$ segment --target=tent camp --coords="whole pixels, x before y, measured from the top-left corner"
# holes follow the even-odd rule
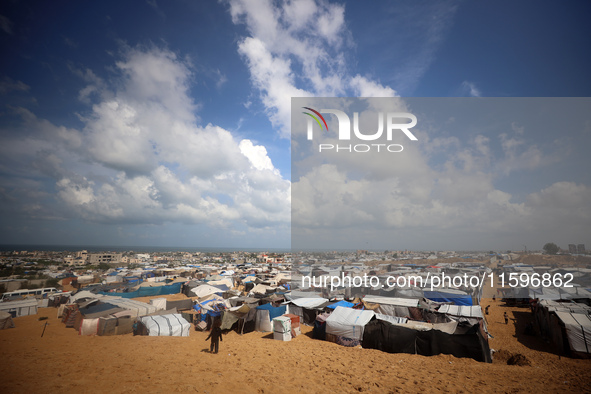
[[[338,337],[342,340],[350,339],[359,342],[362,338],[365,325],[376,315],[373,311],[363,310],[357,310],[339,306],[331,314],[326,320],[326,333]],[[341,343],[338,338],[336,338],[336,343]],[[327,334],[327,340],[329,338]]]
[[[149,336],[177,336],[188,337],[189,335],[191,325],[179,314],[171,314],[167,315],[144,316],[140,319],[142,324],[144,325]]]

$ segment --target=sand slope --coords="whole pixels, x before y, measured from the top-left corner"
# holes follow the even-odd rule
[[[16,328],[0,331],[0,345],[3,355],[0,359],[0,392],[170,392],[294,392],[355,392],[359,391],[388,392],[404,391],[449,392],[582,392],[591,390],[591,360],[561,359],[545,350],[546,345],[534,337],[515,337],[515,324],[505,325],[501,316],[507,310],[511,318],[518,318],[518,326],[524,324],[528,309],[508,308],[484,299],[482,305],[491,304],[488,327],[495,338],[490,340],[491,347],[525,355],[532,366],[510,366],[497,359],[492,365],[445,355],[430,357],[387,353],[359,348],[349,348],[309,338],[311,328],[303,327],[304,334],[289,342],[274,341],[271,334],[252,333],[241,336],[233,332],[225,335],[218,354],[208,354],[209,342],[205,342],[206,333],[192,331],[190,338],[116,336],[104,337],[80,337],[74,329],[65,327],[56,317],[55,308],[39,308],[39,314],[15,319]],[[44,337],[40,338],[46,321],[49,322]],[[48,316],[49,320],[39,321],[39,316]]]

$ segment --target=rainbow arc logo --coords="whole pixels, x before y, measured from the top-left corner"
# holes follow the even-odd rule
[[[324,124],[326,131],[328,131],[328,128],[327,123],[324,117],[317,111],[309,107],[301,107],[312,112],[318,116],[318,117],[314,116],[314,115],[308,112],[302,112],[302,113],[307,115],[314,119],[318,124],[321,130],[322,130],[322,124],[321,124],[319,119],[317,118],[319,117],[322,121]],[[310,134],[308,138],[311,138]]]

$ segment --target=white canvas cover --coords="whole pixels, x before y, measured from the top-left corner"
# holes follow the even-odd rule
[[[230,289],[234,286],[233,281],[231,278],[225,277],[225,278],[218,280],[213,281],[209,281],[208,284],[212,286],[224,285],[226,286]]]
[[[191,290],[192,293],[199,298],[206,297],[213,294],[222,292],[221,290],[215,287],[205,284],[196,287],[192,289]]]
[[[156,311],[156,307],[147,303],[130,299],[122,298],[121,297],[105,296],[100,300],[104,302],[110,303],[119,307],[131,311],[127,315],[135,317],[146,315],[152,313]]]
[[[83,290],[84,291],[79,291],[75,294],[74,295],[70,295],[70,298],[69,303],[73,303],[79,299],[87,298],[94,299],[102,298],[102,294],[96,294],[89,291]]]
[[[446,304],[439,307],[438,312],[454,316],[464,317],[483,318],[481,306],[478,305],[472,306],[450,305]]]
[[[363,299],[365,302],[381,304],[386,305],[400,306],[407,307],[419,307],[419,298],[403,298],[387,297],[370,295],[366,295]]]
[[[570,347],[573,351],[584,353],[591,353],[591,316],[586,314],[578,313],[558,312],[557,310],[556,314],[565,325]]]
[[[0,311],[11,312],[15,313],[15,317],[18,317],[32,315],[37,315],[38,304],[36,298],[31,298],[23,300],[2,302],[0,304]]]
[[[317,308],[321,305],[325,304],[329,300],[325,298],[296,298],[298,299],[293,299],[291,302],[297,306],[303,308],[312,309]]]
[[[188,337],[189,335],[191,324],[179,314],[171,314],[167,315],[163,315],[145,316],[141,318],[141,322],[146,326],[149,336],[177,336]]]
[[[261,284],[257,284],[251,289],[250,293],[262,294],[266,294],[267,290],[273,290],[276,288],[274,287],[273,287]]]
[[[86,336],[97,335],[98,332],[99,318],[94,318],[96,319],[84,319],[81,324],[79,330],[79,335]]]
[[[403,324],[407,322],[409,320],[407,319],[408,318],[385,315],[380,313],[376,313],[376,317],[377,319],[387,321],[393,324]]]
[[[256,309],[255,326],[255,330],[261,332],[269,332],[273,331],[273,327],[270,318],[269,311],[261,309]]]
[[[365,325],[374,317],[375,313],[369,310],[357,310],[339,306],[331,314],[326,320],[326,333],[327,333],[352,339],[361,340],[362,338]]]
[[[165,310],[166,308],[166,298],[156,298],[150,300],[150,304],[156,308],[156,310]]]

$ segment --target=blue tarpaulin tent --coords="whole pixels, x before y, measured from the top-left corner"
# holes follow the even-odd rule
[[[350,308],[354,306],[355,304],[348,302],[344,300],[342,300],[327,306],[327,308],[332,309],[334,309],[339,306],[344,307]]]
[[[456,305],[472,306],[473,304],[471,295],[454,293],[442,291],[432,291],[424,290],[424,294],[425,298],[429,299],[436,302],[450,302]]]
[[[287,306],[283,305],[279,307],[273,307],[271,303],[266,303],[268,304],[261,305],[256,308],[258,310],[268,310],[269,314],[270,320],[274,319],[276,317],[281,316],[286,313],[286,307]]]
[[[166,295],[171,294],[175,294],[180,293],[182,283],[179,282],[174,284],[155,287],[141,287],[137,290],[132,292],[98,292],[98,294],[108,295],[113,296],[118,296],[124,298],[132,298],[150,296]]]

